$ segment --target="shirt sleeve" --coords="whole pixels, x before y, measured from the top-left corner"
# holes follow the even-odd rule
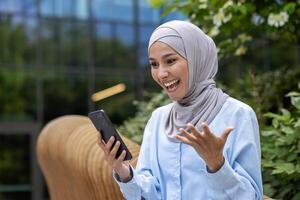
[[[151,157],[150,152],[150,145],[151,141],[150,132],[150,119],[145,129],[144,134],[142,145],[140,151],[137,165],[136,169],[131,167],[133,176],[131,180],[125,183],[121,182],[114,172],[113,175],[115,180],[119,186],[122,193],[124,197],[128,200],[139,200],[143,199],[150,200],[157,200],[161,199],[161,195],[159,182],[157,178],[152,174],[150,158]]]
[[[239,125],[235,131],[231,133],[232,138],[229,142],[229,146],[226,142],[224,154],[225,162],[221,168],[217,172],[213,173],[207,171],[208,183],[211,189],[211,196],[214,199],[238,199],[258,200],[262,199],[263,195],[261,172],[261,159],[259,135],[259,130],[257,120],[253,110],[248,116],[241,120],[239,118]]]

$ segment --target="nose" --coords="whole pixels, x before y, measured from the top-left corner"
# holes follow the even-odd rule
[[[167,69],[163,68],[164,67],[159,67],[158,72],[158,77],[161,79],[163,79],[167,77],[168,76],[168,72]]]

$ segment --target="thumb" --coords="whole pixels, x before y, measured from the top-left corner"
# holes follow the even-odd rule
[[[221,136],[221,137],[225,144],[225,142],[226,142],[229,135],[232,131],[234,128],[233,127],[229,127],[225,129]]]

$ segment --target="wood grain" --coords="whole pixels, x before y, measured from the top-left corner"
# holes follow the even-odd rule
[[[97,143],[97,135],[98,133],[87,117],[73,115],[75,116],[66,116],[58,118],[48,123],[40,133],[37,144],[37,154],[39,163],[46,180],[50,196],[52,200],[85,200],[112,200],[123,199],[120,191],[112,176],[112,169],[108,166],[103,158],[103,154]],[[140,146],[125,138],[123,138],[125,142],[132,154],[133,158],[131,162],[135,167]]]

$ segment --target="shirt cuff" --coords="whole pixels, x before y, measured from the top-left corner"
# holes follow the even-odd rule
[[[137,178],[137,174],[134,168],[130,165],[130,169],[132,174],[132,179],[127,182],[121,182],[119,175],[113,170],[113,177],[115,181],[116,181],[119,186],[121,191],[126,199],[140,199],[141,195],[141,192],[139,186],[138,186],[136,178]]]
[[[207,169],[208,184],[209,184],[211,188],[222,189],[227,189],[231,188],[240,182],[234,171],[226,159],[222,167],[216,172],[212,173],[208,170]]]
[[[113,169],[113,175],[116,181],[119,182],[126,183],[130,181],[131,179],[132,181],[133,175],[133,171],[131,166],[129,166],[130,172],[130,178],[129,176],[128,180],[124,181],[125,180],[121,181],[121,179],[118,173],[116,173]]]

